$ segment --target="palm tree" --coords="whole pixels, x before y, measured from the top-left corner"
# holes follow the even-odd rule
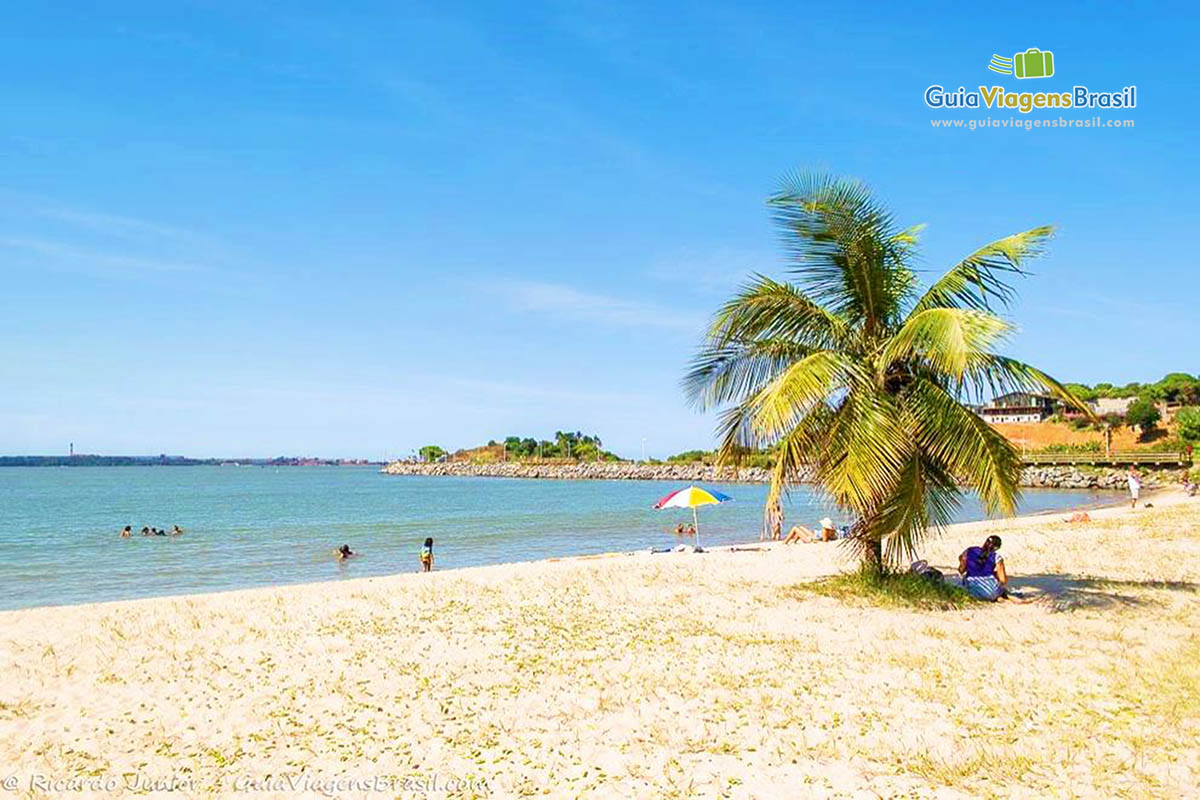
[[[780,228],[795,282],[781,282],[759,274],[717,313],[683,384],[690,401],[699,409],[719,409],[720,464],[731,464],[750,449],[772,448],[776,455],[767,504],[801,480],[812,480],[857,517],[850,538],[864,564],[880,570],[901,564],[913,555],[928,530],[946,526],[961,498],[960,482],[976,491],[989,513],[1013,513],[1019,498],[1020,455],[1011,443],[964,404],[987,393],[1043,391],[1078,409],[1087,407],[1057,381],[1036,368],[992,351],[1013,328],[993,311],[1016,297],[1005,278],[1024,274],[1023,262],[1039,254],[1054,231],[1047,225],[998,240],[976,250],[923,290],[914,268],[920,227],[901,229],[863,183],[822,175],[792,174],[768,203]]]

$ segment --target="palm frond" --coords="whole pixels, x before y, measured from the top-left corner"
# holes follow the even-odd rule
[[[966,383],[974,388],[977,398],[989,390],[993,396],[1017,391],[1024,392],[1046,392],[1068,406],[1085,414],[1089,417],[1094,417],[1092,410],[1086,403],[1057,380],[1041,370],[1015,359],[995,354],[977,354],[972,357],[965,373]]]
[[[711,347],[720,347],[730,342],[754,339],[787,339],[816,348],[836,347],[846,334],[845,322],[791,284],[777,281],[760,274],[754,274],[750,282],[743,286],[736,295],[719,309],[708,330],[708,342]]]
[[[994,302],[1006,306],[1015,296],[1015,292],[1007,282],[1006,276],[1026,274],[1022,267],[1024,262],[1041,254],[1054,232],[1054,226],[1042,226],[989,243],[971,254],[950,269],[924,293],[913,308],[912,315],[934,307],[960,307],[981,310],[989,310]]]
[[[892,398],[883,393],[870,391],[860,384],[859,389],[848,394],[833,413],[829,429],[825,431],[817,477],[840,505],[850,508],[861,517],[870,517],[886,499],[906,461],[911,448],[911,438],[902,420],[900,410]]]
[[[1020,497],[1019,481],[1022,469],[1021,456],[1010,441],[984,420],[963,405],[942,387],[930,381],[919,378],[902,394],[901,401],[914,423],[913,428],[914,441],[932,464],[941,465],[946,472],[953,475],[975,490],[989,513],[1013,514]]]
[[[914,285],[911,271],[904,264],[916,238],[896,233],[890,212],[877,202],[865,184],[812,173],[799,173],[788,177],[778,193],[768,199],[788,253],[795,264],[793,271],[816,299],[840,316],[863,322],[868,330],[885,325],[898,316],[904,298]]]
[[[785,339],[775,338],[760,340],[733,340],[724,345],[703,347],[695,357],[682,382],[685,396],[689,403],[700,410],[708,410],[757,392],[789,366],[813,352],[813,348]]]
[[[938,372],[951,376],[960,381],[964,378],[966,371],[984,355],[990,355],[988,350],[1013,329],[1009,323],[990,312],[957,308],[931,308],[909,316],[899,331],[886,342],[879,360],[884,371],[895,362],[915,360]]]
[[[830,399],[856,377],[864,377],[854,360],[836,351],[822,350],[810,354],[792,364],[761,390],[753,399],[755,406],[752,422],[758,438],[772,441],[781,438],[813,407]]]

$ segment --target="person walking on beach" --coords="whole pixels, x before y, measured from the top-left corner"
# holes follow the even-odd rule
[[[1140,495],[1141,481],[1140,475],[1134,466],[1130,465],[1127,472],[1127,481],[1131,499],[1131,509],[1136,507]]]
[[[432,571],[433,565],[433,538],[427,537],[421,550],[420,555],[420,561],[423,573]]]

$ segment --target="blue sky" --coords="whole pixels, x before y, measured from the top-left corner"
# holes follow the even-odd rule
[[[106,452],[111,454],[398,456],[429,442],[455,448],[510,434],[547,436],[564,427],[595,432],[623,455],[659,455],[710,444],[714,420],[688,410],[677,385],[707,316],[752,269],[780,275],[783,267],[763,201],[790,168],[818,168],[863,178],[909,223],[925,222],[923,261],[932,274],[986,241],[1049,221],[1061,227],[1049,257],[1036,263],[1012,315],[1022,328],[1009,350],[1066,380],[1154,380],[1170,370],[1198,372],[1195,267],[1197,73],[1190,59],[1198,12],[1182,4],[1103,12],[1081,5],[1031,14],[964,14],[961,5],[737,4],[209,3],[28,4],[9,10],[0,43],[0,275],[0,453]],[[1138,109],[1103,115],[1135,119],[1136,128],[1116,130],[933,130],[931,118],[1016,117],[1014,112],[933,112],[921,100],[930,83],[1025,90],[1138,86]],[[985,70],[990,57],[1037,47],[1055,52],[1057,76],[1042,82],[1003,78]]]

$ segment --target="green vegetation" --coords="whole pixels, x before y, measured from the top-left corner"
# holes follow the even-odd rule
[[[1065,383],[1064,387],[1081,399],[1088,401],[1104,398],[1117,398],[1144,397],[1156,401],[1165,401],[1169,403],[1196,404],[1200,403],[1200,378],[1184,372],[1174,372],[1166,375],[1159,382],[1144,384],[1133,382],[1119,387],[1109,383],[1099,383],[1090,387],[1084,384],[1074,383]]]
[[[1032,452],[1050,454],[1083,454],[1098,453],[1103,451],[1103,444],[1097,441],[1074,444],[1051,444],[1038,449]]]
[[[961,608],[971,601],[970,595],[958,585],[942,580],[934,580],[920,575],[909,573],[881,572],[870,568],[795,585],[792,590],[799,594],[812,594],[829,597],[842,601],[859,601],[870,605],[914,608],[924,610],[951,610]]]
[[[1200,407],[1191,406],[1180,409],[1176,414],[1175,420],[1179,437],[1185,442],[1193,444],[1200,442]]]
[[[1138,427],[1140,431],[1140,437],[1144,441],[1155,428],[1160,419],[1160,414],[1152,399],[1146,397],[1140,397],[1130,405],[1126,412],[1124,423],[1130,427]]]
[[[570,432],[556,431],[554,441],[538,440],[530,437],[508,436],[503,443],[506,458],[510,460],[551,459],[567,459],[581,461],[595,461],[599,460],[612,461],[619,460],[618,456],[602,449],[602,443],[599,436],[584,434],[580,432]]]
[[[435,445],[427,445],[419,449],[419,454],[422,461],[429,462],[433,462],[437,461],[447,454],[445,450],[439,446]]]
[[[690,450],[668,457],[667,463],[702,463],[708,465],[720,463],[720,453],[715,450]],[[774,452],[758,450],[745,452],[738,455],[737,462],[739,466],[769,469],[774,467],[776,460]]]
[[[708,464],[715,463],[718,453],[714,450],[689,450],[666,458],[668,463],[703,463]]]
[[[722,408],[719,430],[721,463],[735,463],[748,449],[776,452],[768,503],[807,473],[857,518],[852,540],[869,569],[881,571],[910,559],[928,529],[947,525],[961,498],[958,478],[974,489],[989,512],[1014,513],[1022,462],[1014,445],[965,406],[966,401],[1009,391],[1045,391],[1077,409],[1084,404],[1046,373],[993,351],[1013,328],[992,310],[1016,296],[1005,278],[1023,273],[1024,261],[1039,254],[1053,230],[1042,226],[995,241],[970,254],[922,292],[916,273],[919,226],[902,230],[862,183],[802,174],[789,179],[769,203],[783,235],[795,282],[780,282],[759,274],[718,312],[683,384],[690,401],[700,409]]]

